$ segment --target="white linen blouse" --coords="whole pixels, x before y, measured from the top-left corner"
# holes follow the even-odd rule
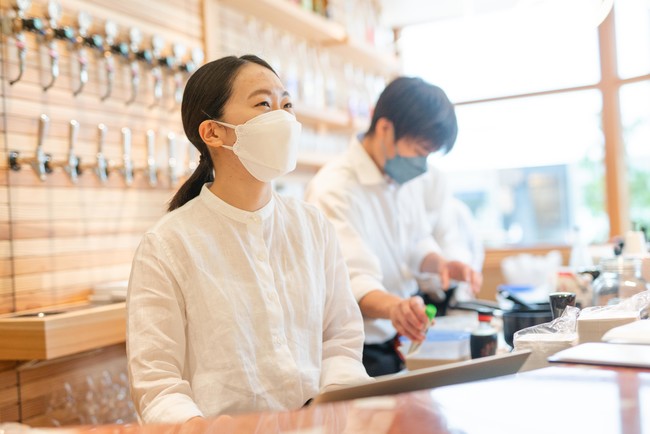
[[[212,193],[206,183],[198,197],[166,215],[145,234],[134,257],[127,299],[127,356],[133,401],[141,420],[146,423],[179,423],[196,416],[212,417],[221,414],[299,408],[327,386],[358,383],[369,380],[360,359],[364,337],[360,311],[350,290],[348,274],[332,225],[312,206],[274,193],[269,203],[257,211],[249,212],[231,206]]]

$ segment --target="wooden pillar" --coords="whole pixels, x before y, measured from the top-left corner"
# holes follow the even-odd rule
[[[620,115],[620,107],[619,94],[620,86],[618,82],[615,28],[615,12],[614,8],[599,27],[599,40],[601,64],[601,86],[603,102],[602,120],[605,143],[605,166],[606,208],[610,222],[610,236],[621,235],[629,228],[629,196],[625,155],[625,145],[623,139]]]

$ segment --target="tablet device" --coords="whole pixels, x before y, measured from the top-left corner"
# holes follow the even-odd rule
[[[345,387],[324,392],[318,395],[313,399],[312,404],[316,404],[376,396],[402,393],[486,379],[516,373],[524,363],[530,354],[531,350],[522,350],[508,353],[495,355],[406,372],[376,377],[375,381],[358,385]]]

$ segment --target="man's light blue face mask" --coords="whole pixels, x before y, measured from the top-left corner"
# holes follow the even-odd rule
[[[427,156],[403,157],[396,153],[394,157],[386,160],[384,167],[384,172],[397,183],[401,185],[425,173],[428,169],[427,162]]]

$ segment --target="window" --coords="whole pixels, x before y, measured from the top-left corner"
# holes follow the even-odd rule
[[[403,30],[399,43],[406,74],[419,75],[426,80],[443,88],[452,100],[457,102],[592,84],[599,81],[598,52],[598,37],[596,28],[592,26],[578,32],[570,21],[559,19],[555,16],[540,16],[540,12],[532,8],[512,8],[499,12],[471,16],[408,27]]]
[[[648,74],[650,74],[650,0],[624,0],[616,3],[616,30],[618,65],[618,73],[622,78],[626,78]]]
[[[609,95],[620,90],[621,121],[627,157],[627,177],[630,187],[630,220],[650,226],[650,170],[650,48],[650,0],[628,0],[615,3],[615,20],[610,19],[600,28],[562,13],[553,14],[534,7],[552,3],[557,8],[568,6],[568,2],[525,2],[493,12],[443,20],[405,28],[399,41],[406,75],[418,75],[443,88],[456,104],[459,123],[459,140],[452,152],[435,163],[448,173],[456,195],[466,202],[476,214],[489,246],[566,243],[574,226],[579,226],[588,242],[605,242],[614,234],[619,234],[629,223],[606,196],[605,165],[618,165],[618,155],[606,155],[605,137],[616,137],[616,132],[603,129],[603,101],[610,101]],[[617,67],[623,79],[609,76],[601,80],[601,52],[606,60],[616,54],[619,60]],[[599,46],[599,31],[604,38],[617,37],[618,52],[610,53],[612,45]]]
[[[580,226],[586,239],[606,239],[609,227],[604,207],[603,188],[603,138],[600,128],[601,99],[597,91],[591,90],[464,105],[456,107],[460,133],[453,151],[434,163],[448,173],[456,195],[467,203],[481,223],[485,240],[490,245],[551,243],[564,242],[577,222],[585,222]]]
[[[629,84],[622,87],[620,92],[621,108],[621,114],[625,147],[630,203],[630,218],[633,223],[650,229],[650,81],[643,81],[638,83]]]

